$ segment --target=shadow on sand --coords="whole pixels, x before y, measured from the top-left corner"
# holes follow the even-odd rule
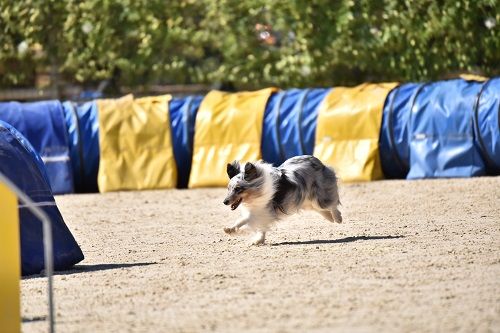
[[[310,245],[331,244],[348,243],[357,241],[378,240],[404,238],[406,236],[393,236],[389,235],[387,236],[356,236],[343,238],[339,239],[325,240],[312,240],[306,241],[284,242],[271,244],[272,246],[295,245]]]
[[[64,275],[68,275],[81,273],[88,272],[93,272],[107,270],[135,267],[145,266],[157,264],[156,262],[141,262],[139,263],[133,263],[111,264],[94,264],[96,265],[79,264],[75,265],[72,269],[63,271],[55,271],[53,276]],[[25,280],[37,278],[43,278],[46,276],[43,274],[39,274],[35,275],[26,276],[22,277],[22,280]]]
[[[47,318],[47,316],[36,316],[32,317],[22,317],[22,323],[30,323],[34,322],[45,321]]]

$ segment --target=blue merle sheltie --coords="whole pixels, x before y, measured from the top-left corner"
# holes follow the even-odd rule
[[[237,233],[244,225],[256,233],[252,241],[252,245],[259,245],[264,243],[266,233],[275,222],[287,216],[298,212],[304,209],[310,209],[316,211],[329,221],[341,223],[342,217],[338,207],[340,203],[336,175],[333,169],[323,164],[320,160],[313,156],[306,155],[290,158],[278,167],[259,161],[254,163],[248,162],[244,164],[237,161],[227,164],[227,173],[230,179],[228,186],[228,193],[224,201],[224,205],[229,205],[233,211],[242,204],[243,211],[242,216],[234,225],[224,228],[225,232],[229,234]]]

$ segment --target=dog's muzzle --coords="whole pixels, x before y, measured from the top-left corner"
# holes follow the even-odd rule
[[[239,200],[234,201],[231,205],[231,210],[235,210],[241,203],[243,199],[241,198],[237,199]],[[223,203],[225,204],[223,205],[229,205],[231,203],[229,199],[225,199]]]

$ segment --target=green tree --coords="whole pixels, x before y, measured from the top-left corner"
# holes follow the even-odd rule
[[[458,72],[478,72],[489,76],[498,75],[500,70],[500,16],[497,0],[382,0],[342,0],[338,1],[316,0],[275,1],[253,0],[182,0],[174,1],[152,0],[4,0],[0,4],[0,87],[33,85],[35,72],[41,68],[56,70],[65,82],[92,85],[103,79],[114,79],[118,85],[134,87],[155,83],[226,83],[238,89],[251,89],[272,85],[284,88],[295,86],[301,87],[349,85],[367,81],[419,81],[436,79]]]

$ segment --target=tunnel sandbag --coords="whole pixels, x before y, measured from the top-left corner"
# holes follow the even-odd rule
[[[54,194],[74,193],[73,173],[70,158],[68,132],[66,126],[62,104],[56,100],[50,101],[32,102],[28,103],[10,102],[0,103],[0,120],[7,122],[19,131],[31,144],[43,160],[49,179],[49,183]]]
[[[376,180],[383,178],[383,173],[381,168],[379,150],[379,141],[382,113],[385,100],[388,94],[396,85],[395,83],[381,83],[379,84],[363,84],[352,88],[340,87],[333,88],[325,98],[319,108],[316,133],[316,143],[314,155],[325,163],[334,167],[342,181],[347,182]]]
[[[266,107],[264,118],[262,141],[262,156],[264,160],[276,166],[282,164],[285,160],[294,156],[303,155],[313,155],[318,107],[330,89],[293,89],[285,91],[277,92],[271,96]]]
[[[99,166],[99,127],[97,105],[95,101],[80,103],[68,102],[63,103],[69,138],[69,145],[75,188],[75,192],[80,193],[92,193],[98,191],[97,182],[97,178]]]
[[[196,116],[203,97],[204,96],[189,96],[184,98],[174,98],[170,100],[169,105],[173,145],[174,154],[177,167],[177,188],[185,188],[188,186],[189,176],[191,168],[193,144]]]
[[[476,141],[486,164],[488,174],[493,175],[500,175],[500,76],[489,80],[483,84],[477,99],[474,109],[474,123],[475,127]]]
[[[380,156],[382,168],[385,178],[394,179],[405,179],[409,170],[409,148],[408,131],[409,121],[413,99],[422,83],[406,83],[398,86],[391,90],[387,98],[384,106],[381,130],[380,133]]]
[[[485,174],[485,166],[478,147],[474,141],[473,118],[474,105],[483,83],[475,81],[468,81],[461,79],[434,82],[423,85],[415,96],[411,111],[409,131],[410,145],[410,168],[406,179],[461,177],[481,176]]]
[[[100,192],[105,192],[123,190],[138,190],[175,188],[177,181],[177,173],[172,144],[168,103],[171,98],[170,95],[134,99],[133,95],[128,95],[121,98],[97,100],[99,127],[99,138],[100,160],[98,175],[98,186]]]
[[[0,121],[0,172],[8,178],[38,206],[48,215],[52,226],[54,257],[54,269],[59,270],[66,270],[84,259],[83,253],[65,223],[58,209],[52,193],[42,159],[24,136],[7,123]],[[42,225],[41,221],[33,215],[25,205],[19,203],[19,213],[22,275],[39,274],[44,268],[44,253],[43,248]]]
[[[249,161],[254,161],[261,158],[261,143],[264,111],[268,100],[276,88],[268,88],[262,90],[249,92],[229,93],[218,91],[210,91],[201,102],[196,119],[192,165],[189,183],[189,188],[217,186],[225,186],[228,182],[226,171],[226,164],[234,160]]]

